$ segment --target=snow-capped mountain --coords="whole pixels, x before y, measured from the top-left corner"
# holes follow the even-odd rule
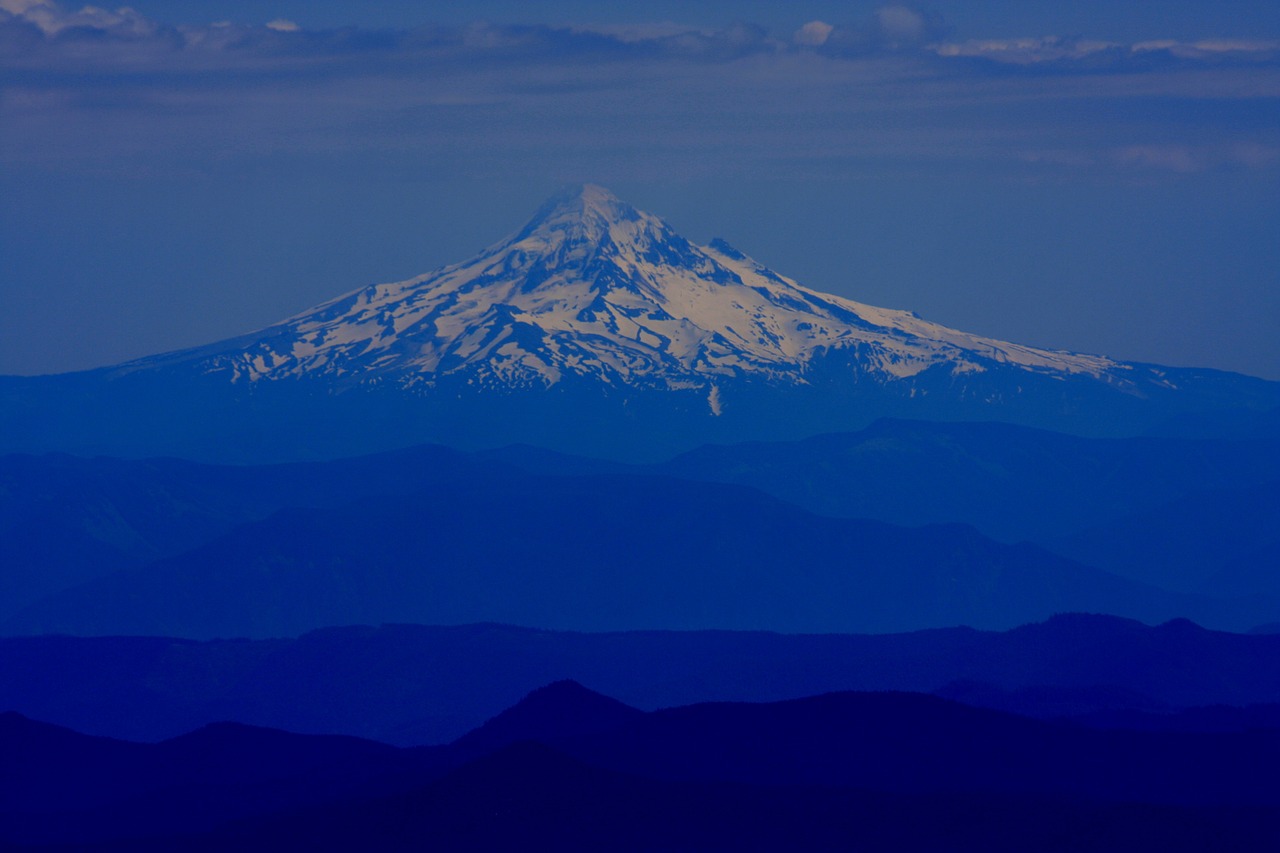
[[[997,420],[1088,435],[1130,436],[1186,415],[1234,424],[1240,411],[1266,412],[1280,406],[1280,383],[1214,371],[1144,365],[1001,342],[930,323],[906,311],[884,309],[817,292],[771,271],[718,239],[703,247],[682,238],[658,217],[637,210],[590,184],[552,198],[522,230],[468,260],[406,281],[367,286],[263,330],[202,347],[149,357],[95,371],[46,377],[0,377],[0,452],[53,450],[118,455],[174,455],[214,461],[258,462],[349,455],[431,441],[469,448],[521,443],[619,458],[652,459],[710,442],[792,438],[864,427],[879,417],[943,420]]]
[[[720,240],[699,247],[677,234],[659,217],[635,209],[599,186],[585,185],[551,199],[521,231],[466,261],[400,283],[368,285],[249,337],[171,356],[242,381],[272,380],[303,375],[323,375],[352,381],[391,378],[404,385],[428,385],[457,374],[484,387],[552,386],[570,377],[587,377],[606,383],[674,389],[715,388],[717,380],[753,376],[781,383],[802,384],[814,355],[856,349],[859,371],[892,382],[940,365],[953,374],[981,372],[998,363],[1041,374],[1083,375],[1128,384],[1130,367],[1105,358],[1044,350],[974,336],[923,320],[909,312],[878,308],[810,290],[768,269]],[[154,362],[146,358],[124,369],[144,367]]]

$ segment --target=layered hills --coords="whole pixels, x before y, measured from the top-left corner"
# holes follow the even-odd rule
[[[643,710],[710,701],[776,701],[836,691],[909,691],[941,694],[966,702],[1043,718],[1134,712],[1151,715],[1145,724],[1174,724],[1176,713],[1217,706],[1219,726],[1226,725],[1233,710],[1254,707],[1253,720],[1280,704],[1280,635],[1248,635],[1209,631],[1182,619],[1154,627],[1114,617],[1067,615],[1001,633],[952,628],[889,635],[788,635],[764,632],[559,632],[499,625],[443,626],[402,625],[331,627],[290,639],[196,641],[165,637],[0,637],[0,707],[96,735],[156,742],[222,720],[309,733],[343,733],[408,746],[457,739],[542,685],[567,678],[588,684]],[[585,709],[582,725],[614,718],[616,709],[606,704]],[[1237,727],[1249,727],[1250,716],[1239,713]]]
[[[1280,515],[1280,383],[1213,371],[1162,367],[1000,341],[804,287],[718,239],[702,245],[590,184],[555,196],[521,230],[469,259],[401,282],[368,285],[246,336],[81,373],[0,380],[0,712],[0,766],[0,846],[94,849],[417,848],[700,849],[1275,849],[1280,820],[1277,538]]]
[[[428,492],[367,499],[333,509],[291,509],[240,527],[207,545],[47,597],[6,622],[9,633],[170,634],[194,637],[291,635],[333,624],[400,622],[443,624],[495,622],[569,630],[720,629],[816,632],[895,631],[960,624],[1003,629],[1060,612],[1094,610],[1160,621],[1209,607],[1077,564],[1030,546],[1003,546],[959,525],[904,529],[877,522],[819,517],[746,488],[651,477],[528,477],[502,482],[455,482]],[[1260,609],[1247,624],[1262,622],[1273,610]]]
[[[624,465],[521,448],[474,454],[431,446],[338,461],[264,466],[221,466],[160,459],[131,461],[57,456],[0,458],[0,553],[5,563],[0,629],[8,632],[141,633],[187,636],[289,636],[331,624],[490,621],[574,629],[715,628],[826,631],[900,630],[961,624],[1001,629],[1074,609],[1159,621],[1183,615],[1214,627],[1239,630],[1274,621],[1280,609],[1268,548],[1274,548],[1280,445],[1268,440],[1088,439],[1005,425],[883,421],[860,432],[793,442],[709,447],[651,466]]]

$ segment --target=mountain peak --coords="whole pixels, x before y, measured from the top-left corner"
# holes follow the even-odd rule
[[[584,210],[606,216],[623,208],[632,209],[605,187],[591,183],[583,183],[568,188],[562,195],[569,199]]]
[[[547,200],[534,216],[514,239],[517,243],[532,237],[542,237],[553,244],[565,240],[601,243],[616,233],[618,226],[633,223],[662,228],[660,220],[648,214],[641,213],[602,186],[587,183],[569,186]]]
[[[534,690],[520,701],[457,741],[458,746],[484,753],[521,741],[552,741],[559,738],[605,731],[616,728],[643,716],[644,712],[591,690],[573,680],[561,680]]]
[[[568,185],[544,203],[543,209],[571,215],[613,217],[624,215],[628,212],[634,212],[634,208],[622,201],[608,189],[600,185],[589,183]]]

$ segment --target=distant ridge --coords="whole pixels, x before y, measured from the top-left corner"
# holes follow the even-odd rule
[[[407,745],[449,742],[482,725],[548,682],[570,678],[644,710],[704,701],[769,701],[842,690],[952,691],[961,681],[970,687],[958,697],[1045,717],[1130,709],[1163,714],[1200,706],[1280,704],[1280,634],[1246,635],[1209,631],[1181,621],[1153,627],[1115,617],[1068,615],[998,634],[957,628],[893,635],[791,635],[714,632],[567,633],[491,625],[436,627],[405,625],[329,628],[294,639],[189,641],[160,637],[0,637],[0,706],[89,733],[157,741],[221,719],[308,733],[342,733]],[[582,691],[567,690],[549,695],[552,707]],[[605,702],[601,720],[626,713]]]
[[[959,524],[906,528],[870,521],[820,517],[745,487],[628,475],[545,477],[529,476],[502,481],[460,481],[407,494],[371,497],[336,507],[286,509],[184,553],[49,595],[0,624],[6,633],[141,634],[199,637],[283,637],[334,624],[404,622],[448,624],[488,621],[566,630],[720,629],[800,632],[897,631],[961,624],[1000,629],[1065,611],[1092,610],[1152,620],[1219,611],[1213,600],[1175,595],[1071,562],[1028,544],[1003,545]],[[1228,627],[1244,616],[1227,610]]]
[[[1184,615],[1208,626],[1241,631],[1276,619],[1280,598],[1271,567],[1280,515],[1280,440],[1087,439],[1004,424],[947,424],[882,420],[865,430],[798,441],[706,447],[655,466],[635,466],[522,448],[470,454],[432,445],[340,461],[261,466],[215,466],[172,460],[81,459],[65,455],[0,458],[0,632],[144,633],[192,637],[287,636],[331,624],[498,622],[579,630],[724,628],[823,631],[901,630],[962,624],[1001,629],[1066,611],[1099,611],[1156,621]]]

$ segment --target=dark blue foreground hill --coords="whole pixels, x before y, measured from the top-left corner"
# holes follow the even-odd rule
[[[405,777],[416,780],[434,777],[444,765],[431,750],[403,750],[351,737],[307,736],[228,723],[213,724],[158,744],[142,744],[84,735],[11,713],[0,714],[0,761],[6,769],[0,776],[0,842],[25,844],[56,843],[75,845],[153,835],[207,831],[231,819],[399,790]]]
[[[436,750],[400,750],[351,739],[305,737],[238,726],[218,726],[155,745],[105,742],[10,715],[0,716],[0,754],[32,768],[0,787],[0,844],[73,844],[79,849],[489,849],[497,845],[566,849],[708,849],[857,847],[861,849],[1132,849],[1159,841],[1161,849],[1267,850],[1280,839],[1280,730],[1220,734],[1099,731],[1017,717],[909,693],[838,693],[772,704],[703,704],[643,714],[564,681],[529,697],[469,738]],[[549,713],[565,721],[548,730]]]
[[[1263,730],[1233,733],[1196,733],[1099,730],[1035,720],[914,693],[835,693],[776,703],[714,703],[667,709],[621,719],[610,728],[567,735],[546,733],[541,713],[529,712],[527,734],[522,738],[508,729],[506,741],[535,740],[550,744],[588,764],[648,778],[717,780],[766,785],[814,785],[901,792],[975,791],[1066,796],[1122,802],[1171,803],[1182,805],[1280,805],[1280,777],[1269,766],[1280,757],[1280,731]],[[572,714],[588,700],[562,687],[559,693],[565,712]]]

